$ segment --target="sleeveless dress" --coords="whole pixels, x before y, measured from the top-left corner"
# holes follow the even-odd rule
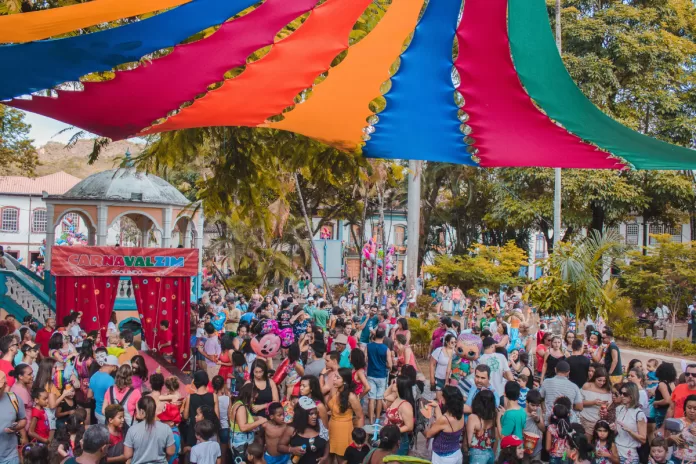
[[[233,366],[221,365],[219,371],[218,375],[222,376],[226,380],[232,377],[233,371]],[[219,360],[224,363],[231,363],[231,358],[229,350],[222,352],[220,356]]]
[[[604,452],[611,452],[611,450],[606,447],[601,445],[600,445],[598,441],[595,447],[595,455],[594,464],[611,464],[611,462],[609,458],[597,456],[597,452],[603,451]]]
[[[395,406],[388,409],[387,408],[385,425],[394,425],[398,427],[401,427],[405,425],[404,421],[401,417],[399,411],[400,406],[406,402],[406,400],[402,400]],[[408,455],[410,444],[410,433],[401,433],[401,439],[400,446],[395,454],[402,456]]]
[[[340,412],[340,403],[338,397],[333,397],[329,402],[328,406],[331,412],[331,417],[328,424],[330,452],[339,456],[343,456],[345,451],[352,441],[353,423],[353,411],[349,405],[345,412]]]
[[[196,394],[191,394],[189,398],[189,414],[187,435],[186,440],[186,444],[189,446],[194,446],[197,442],[194,430],[194,426],[196,421],[195,418],[198,408],[205,405],[214,408],[215,404],[213,393],[206,393],[202,395]]]

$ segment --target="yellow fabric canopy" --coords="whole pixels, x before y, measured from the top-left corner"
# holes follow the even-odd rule
[[[368,125],[366,119],[372,114],[368,107],[369,102],[380,95],[380,85],[390,77],[389,72],[390,65],[400,56],[404,41],[415,27],[424,0],[398,0],[393,2],[374,30],[358,43],[350,48],[346,58],[338,65],[330,70],[327,79],[314,87],[311,97],[284,115],[286,119],[266,126],[273,128],[296,132],[338,147],[349,149],[356,148],[361,141],[362,129]]]
[[[52,9],[4,16],[0,16],[0,43],[24,43],[51,37],[94,25],[174,7],[190,2],[192,0],[95,0],[90,2]]]

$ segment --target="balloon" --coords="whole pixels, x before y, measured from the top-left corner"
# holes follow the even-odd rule
[[[374,261],[375,259],[375,255],[374,253],[370,253],[369,258],[370,260]]]
[[[378,257],[383,258],[384,256],[384,252],[381,248],[378,252]]]
[[[377,266],[382,267],[383,263],[383,260],[381,259],[377,259],[376,264],[377,262]]]
[[[219,331],[223,330],[227,317],[227,315],[224,311],[220,311],[212,320],[211,322],[215,329],[215,330]]]
[[[281,363],[276,370],[275,374],[273,375],[272,379],[277,385],[281,383],[286,377],[288,373],[289,369],[289,358],[285,358]]]
[[[369,260],[364,261],[365,267],[370,268],[372,267],[372,261],[368,259]]]
[[[278,353],[281,347],[281,338],[274,333],[267,333],[267,334],[257,337],[251,339],[251,347],[258,357],[265,358],[272,358]]]

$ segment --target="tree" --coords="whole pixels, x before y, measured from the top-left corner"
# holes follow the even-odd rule
[[[24,122],[24,113],[17,110],[0,104],[0,171],[4,174],[19,171],[24,174],[33,175],[38,164],[38,156],[32,144],[34,141],[28,138],[31,126]]]
[[[621,265],[621,281],[630,296],[642,307],[646,308],[651,307],[659,302],[669,302],[670,309],[672,314],[672,328],[670,336],[670,348],[672,347],[677,313],[686,306],[689,300],[693,295],[696,288],[696,242],[680,243],[672,242],[670,234],[652,235],[656,242],[654,246],[648,246],[645,254],[639,250],[629,252],[627,263]]]
[[[511,241],[502,246],[473,245],[467,254],[453,256],[441,255],[436,258],[433,265],[424,267],[423,272],[433,275],[435,285],[441,285],[458,286],[470,294],[477,294],[479,289],[484,287],[497,289],[504,285],[517,285],[521,280],[519,273],[521,267],[527,264],[527,254]]]
[[[577,320],[597,317],[597,308],[608,303],[608,298],[603,290],[605,277],[611,258],[620,256],[622,252],[619,236],[611,231],[603,234],[593,230],[589,235],[572,242],[561,242],[559,247],[545,260],[544,265],[547,271],[544,276],[528,285],[525,293],[526,298],[546,314],[565,315],[574,311]]]

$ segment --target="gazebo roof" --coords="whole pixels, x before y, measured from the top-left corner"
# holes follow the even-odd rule
[[[48,199],[110,201],[159,204],[177,206],[185,206],[190,204],[189,200],[173,186],[159,177],[143,172],[139,172],[134,168],[128,167],[108,170],[91,175],[74,186],[63,195],[50,195]]]

